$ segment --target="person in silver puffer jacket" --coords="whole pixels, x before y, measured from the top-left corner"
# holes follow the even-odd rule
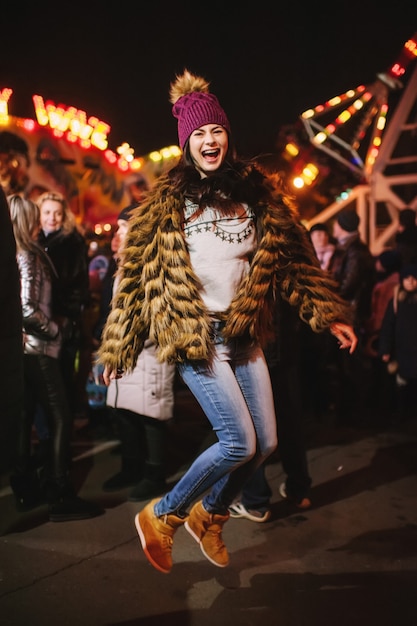
[[[38,254],[31,251],[20,251],[17,256],[21,280],[21,293],[23,320],[23,345],[25,354],[36,355],[46,355],[55,359],[59,357],[63,336],[58,323],[52,319],[51,308],[52,275],[53,269],[51,264],[46,265],[45,260]]]
[[[18,195],[13,195],[8,198],[17,251],[17,261],[20,273],[24,356],[24,408],[19,426],[18,442],[13,472],[10,477],[10,483],[15,496],[18,510],[27,510],[42,503],[45,498],[48,503],[50,521],[68,521],[93,517],[103,512],[101,507],[77,497],[70,481],[70,443],[72,419],[67,400],[61,369],[58,364],[62,342],[65,336],[66,326],[52,316],[52,282],[55,272],[51,261],[36,241],[39,230],[39,208],[35,203]],[[48,418],[48,427],[51,434],[45,464],[38,472],[32,456],[31,435],[35,411],[39,404]]]

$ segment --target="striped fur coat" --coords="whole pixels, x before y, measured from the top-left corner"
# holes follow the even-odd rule
[[[212,355],[211,320],[199,292],[200,286],[192,267],[182,229],[184,198],[180,192],[174,191],[168,176],[163,176],[158,181],[144,203],[132,213],[123,256],[117,275],[118,288],[113,298],[112,308],[103,331],[101,346],[98,353],[99,361],[113,370],[132,371],[148,336],[157,346],[158,360],[173,363],[188,360],[210,361]],[[345,302],[336,295],[336,286],[320,267],[307,233],[294,212],[270,179],[265,179],[270,188],[267,202],[259,202],[254,209],[258,241],[258,248],[251,260],[249,273],[242,281],[228,310],[218,315],[225,323],[224,334],[225,339],[245,336],[264,344],[272,338],[272,325],[275,297],[278,293],[298,310],[299,317],[319,333],[336,321],[350,323],[350,313]]]

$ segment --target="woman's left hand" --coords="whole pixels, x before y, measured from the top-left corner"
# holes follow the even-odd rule
[[[352,354],[355,350],[358,343],[358,339],[356,335],[352,326],[338,322],[331,324],[330,328],[330,332],[336,337],[339,343],[341,349],[345,349],[349,348],[349,353]]]

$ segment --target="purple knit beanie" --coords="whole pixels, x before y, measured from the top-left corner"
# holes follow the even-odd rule
[[[178,134],[180,147],[183,149],[186,142],[193,131],[207,124],[217,124],[223,127],[230,133],[230,125],[227,117],[216,96],[208,91],[209,84],[203,78],[196,76],[185,70],[182,76],[177,76],[176,82],[171,84],[170,99],[173,104],[173,114],[178,120]]]

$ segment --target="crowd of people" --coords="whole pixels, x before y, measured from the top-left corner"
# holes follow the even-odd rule
[[[172,570],[172,542],[179,527],[184,526],[209,561],[220,568],[230,563],[221,530],[230,517],[264,523],[271,517],[271,491],[264,468],[276,450],[287,478],[278,491],[294,506],[306,510],[312,505],[310,476],[303,430],[303,413],[311,410],[316,418],[332,412],[338,424],[357,425],[367,411],[377,411],[399,421],[417,416],[417,212],[408,206],[399,212],[399,230],[392,245],[375,258],[359,234],[360,220],[354,209],[340,210],[332,224],[317,223],[308,231],[302,224],[297,208],[279,176],[237,156],[228,117],[205,79],[185,71],[171,83],[170,95],[183,157],[150,188],[138,186],[131,203],[120,212],[109,249],[102,259],[89,262],[88,247],[63,194],[49,190],[34,200],[18,194],[0,197],[2,232],[9,237],[2,250],[10,271],[8,305],[16,311],[5,322],[13,382],[4,403],[11,415],[10,483],[19,512],[46,503],[51,522],[91,518],[104,513],[102,507],[78,497],[72,483],[70,445],[75,414],[86,409],[86,375],[94,364],[103,367],[106,407],[120,440],[120,470],[101,485],[104,491],[130,490],[126,498],[133,502],[149,501],[134,519],[140,541],[148,561],[163,574]],[[168,420],[173,420],[176,376],[180,377],[200,405],[217,439],[200,453],[169,491],[166,480],[166,436]]]
[[[405,301],[410,305],[417,296],[413,279],[417,271],[417,236],[416,211],[408,207],[399,212],[398,229],[391,246],[386,248],[377,257],[372,255],[366,243],[361,240],[359,233],[360,220],[356,212],[348,209],[342,210],[335,218],[331,233],[326,224],[315,224],[312,228],[311,239],[319,258],[325,248],[332,244],[333,250],[327,262],[327,270],[336,281],[338,293],[350,304],[354,317],[354,328],[359,340],[353,358],[345,359],[346,355],[333,350],[329,342],[321,342],[316,336],[312,342],[313,349],[307,360],[307,373],[311,370],[314,374],[310,379],[310,387],[316,414],[332,407],[339,422],[355,425],[363,419],[372,420],[372,415],[380,422],[385,419],[400,422],[413,414],[417,414],[416,377],[417,351],[416,327],[410,314],[405,324]],[[313,234],[324,231],[325,235],[318,242]],[[317,359],[318,367],[313,368],[311,358]],[[401,306],[393,306],[399,300]]]

